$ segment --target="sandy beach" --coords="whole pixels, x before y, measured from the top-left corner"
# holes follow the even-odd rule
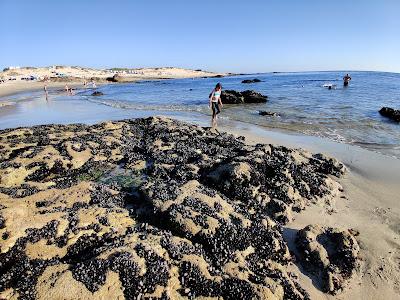
[[[20,92],[31,91],[43,89],[45,83],[43,79],[46,79],[46,83],[49,88],[64,88],[66,84],[71,87],[83,87],[84,80],[89,83],[92,79],[97,84],[111,83],[106,79],[118,75],[118,82],[134,82],[144,80],[173,79],[180,78],[192,78],[203,77],[224,76],[228,74],[224,73],[217,73],[198,70],[193,70],[170,67],[157,68],[123,69],[109,69],[101,70],[89,68],[65,66],[56,66],[52,67],[32,67],[9,70],[0,72],[0,78],[6,81],[0,84],[0,97],[11,95]],[[21,78],[34,76],[40,80],[31,81],[21,80]],[[15,78],[15,80],[7,80],[10,78]]]
[[[396,299],[400,296],[399,240],[400,212],[398,204],[400,192],[400,160],[356,146],[282,130],[274,130],[224,117],[224,111],[217,130],[211,129],[208,115],[192,112],[124,109],[81,98],[81,93],[92,94],[92,89],[83,89],[81,81],[48,82],[49,98],[45,100],[42,82],[21,81],[4,82],[0,87],[3,98],[0,114],[0,161],[0,245],[3,288],[0,295],[7,299],[14,299],[24,293],[35,299],[58,298],[68,289],[72,291],[69,299],[80,297],[92,299],[109,297],[127,299],[141,295],[152,297],[166,295],[172,299],[206,297],[227,297],[229,288],[244,299]],[[121,84],[97,80],[98,90],[112,95]],[[170,76],[192,78],[193,72],[173,70]],[[160,80],[155,87],[164,86],[171,92],[176,83]],[[155,272],[163,274],[165,280],[149,283]],[[76,97],[63,93],[65,84],[75,89]],[[159,80],[153,69],[143,80]],[[137,83],[125,87],[130,92]],[[131,276],[126,274],[132,268],[136,270]],[[189,87],[196,87],[191,79]],[[34,272],[33,264],[40,264]],[[152,117],[160,114],[167,117]]]
[[[0,0],[0,260],[0,300],[400,300],[400,97],[399,22],[400,1],[347,1],[343,6],[334,1],[181,1],[172,3],[164,1],[26,1]]]

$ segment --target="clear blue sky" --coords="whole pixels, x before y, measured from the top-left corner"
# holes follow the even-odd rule
[[[11,65],[28,66],[44,66],[56,64],[101,67],[119,66],[125,67],[170,66],[206,69],[216,71],[249,72],[323,70],[378,70],[400,72],[400,0],[350,0],[346,1],[298,0],[217,1],[207,0],[196,1],[154,0],[137,1],[109,0],[72,0],[68,1],[54,0],[0,0],[0,68]]]

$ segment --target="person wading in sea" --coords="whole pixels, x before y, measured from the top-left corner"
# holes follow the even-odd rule
[[[44,86],[43,90],[44,89],[46,101],[48,100],[48,94],[47,85],[45,82]]]
[[[216,119],[217,121],[217,116],[220,112],[220,108],[219,106],[223,107],[222,101],[221,100],[222,86],[219,82],[214,89],[212,91],[209,96],[209,106],[212,110],[212,125],[213,127],[217,125]]]
[[[344,86],[346,87],[348,86],[350,81],[351,81],[351,76],[350,78],[349,74],[346,74],[343,78]]]

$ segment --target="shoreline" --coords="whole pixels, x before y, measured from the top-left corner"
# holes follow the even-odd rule
[[[51,123],[57,123],[66,124],[80,122],[91,124],[108,120],[108,119],[115,120],[129,118],[134,118],[147,117],[153,115],[160,115],[164,114],[171,117],[180,119],[181,114],[184,120],[190,120],[192,116],[205,126],[208,126],[208,115],[201,112],[194,112],[170,111],[170,112],[154,110],[142,110],[137,111],[128,109],[118,108],[101,103],[91,102],[83,102],[88,106],[93,106],[94,111],[97,107],[100,112],[104,111],[104,118],[99,117],[94,119],[89,116],[89,120],[85,121],[85,115],[82,116],[84,119],[80,120],[75,119],[69,120],[67,116],[64,122],[62,115],[59,115],[61,119],[59,121],[55,120]],[[323,140],[329,143],[331,142],[367,150],[373,153],[377,153],[395,159],[400,160],[397,149],[377,147],[370,147],[342,142],[336,141],[332,139],[315,135],[310,135],[294,130],[270,126],[272,127],[231,119],[221,119],[222,123],[242,124],[244,126],[259,128],[266,131],[296,136],[301,136]],[[25,82],[21,82],[17,89],[12,86],[9,96],[1,96],[1,88],[0,91],[0,110],[2,107],[4,111],[0,111],[0,116],[8,116],[11,107],[21,102],[26,100],[25,98],[16,100],[7,98],[30,92],[35,93],[43,90],[43,83],[35,82],[27,82],[31,85],[27,86]],[[63,82],[49,82],[48,87],[49,93],[58,92],[56,89],[63,89],[66,84],[77,90],[77,92],[86,90],[82,87],[82,83],[76,82],[67,83]],[[126,82],[116,83],[108,82],[106,83],[96,83],[98,88],[107,85],[126,84]],[[16,127],[25,126],[29,126],[47,124],[47,122],[43,123],[39,121],[32,124],[18,124]],[[15,128],[14,126],[2,127],[0,123],[0,129]],[[135,116],[131,116],[131,112],[135,112]],[[87,90],[93,89],[88,86]],[[162,79],[151,79],[154,80],[164,80]]]
[[[21,93],[31,92],[35,92],[43,90],[45,83],[48,89],[63,89],[67,85],[72,88],[77,88],[83,86],[82,82],[45,82],[47,83],[41,82],[23,82],[19,81],[17,82],[12,82],[2,83],[0,86],[0,98],[10,97],[11,96],[15,96]],[[3,99],[0,99],[0,103],[7,100]],[[97,84],[95,85],[101,86],[101,83]]]
[[[227,105],[226,112],[221,117],[259,125],[273,131],[293,132],[323,137],[340,142],[358,146],[368,150],[400,158],[399,135],[396,125],[380,116],[377,109],[373,111],[369,108],[364,111],[356,110],[346,103],[342,104],[341,99],[349,93],[355,94],[352,89],[337,91],[333,93],[314,87],[310,90],[299,91],[306,95],[311,91],[316,93],[314,98],[319,97],[334,97],[338,102],[331,101],[338,113],[344,116],[343,120],[334,116],[330,117],[326,110],[326,105],[331,105],[329,101],[325,101],[321,108],[317,105],[315,114],[311,113],[307,119],[312,102],[308,106],[300,104],[300,108],[296,111],[297,104],[291,105],[288,100],[296,89],[287,91],[277,92],[272,84],[267,85],[268,79],[262,79],[267,83],[250,86],[241,84],[242,78],[229,78],[220,80],[226,81],[227,88],[233,88],[237,90],[248,88],[262,91],[266,95],[270,95],[267,88],[271,89],[270,102],[263,105],[245,105],[241,107]],[[59,108],[61,100],[64,107],[73,109],[67,102],[77,104],[80,97],[83,104],[79,103],[82,120],[87,120],[82,112],[84,108],[83,102],[94,102],[110,106],[109,113],[110,117],[105,116],[106,119],[117,116],[138,117],[145,115],[174,111],[190,114],[198,112],[207,115],[208,111],[204,99],[208,91],[204,88],[206,82],[218,81],[213,79],[194,80],[190,80],[166,82],[155,83],[124,85],[106,84],[98,89],[105,94],[100,97],[90,97],[90,91],[80,90],[70,101],[59,91],[50,92],[48,97],[54,99],[52,106],[42,107],[50,113],[51,122],[59,122],[52,117],[53,108]],[[30,95],[26,93],[19,98],[15,96],[3,97],[0,106],[8,104],[7,109],[2,109],[1,115],[6,117],[10,121],[0,120],[0,128],[13,127],[13,125],[29,125],[20,111],[32,108],[32,116],[27,116],[27,119],[35,118],[34,125],[43,123],[34,115],[43,112],[37,109],[39,101],[30,104],[22,103],[12,110],[11,105],[17,103],[10,98],[28,100]],[[272,110],[277,113],[277,117],[259,117],[257,110]],[[69,121],[68,110],[64,116],[59,113],[60,123],[77,122],[76,117]],[[38,99],[41,95],[42,86],[36,84],[36,88],[40,91],[32,93],[32,97]],[[169,85],[182,90],[181,96],[168,90]],[[99,107],[98,111],[106,113],[106,109]],[[57,83],[53,86],[63,87],[63,83]],[[95,106],[88,104],[88,109],[93,110]],[[303,79],[307,81],[314,81],[315,76],[310,79]],[[147,78],[143,81],[161,80]],[[121,109],[120,113],[112,108]],[[319,82],[310,84],[317,86]],[[354,86],[354,91],[359,90]],[[23,120],[20,124],[17,120]],[[88,112],[89,118],[92,113]],[[346,112],[352,110],[351,114]]]
[[[130,69],[116,69],[102,70],[87,68],[63,66],[53,67],[24,68],[9,70],[0,72],[0,78],[8,78],[13,77],[17,80],[7,81],[4,83],[0,83],[0,97],[10,96],[17,93],[22,92],[34,91],[42,89],[45,83],[43,80],[35,81],[22,81],[20,78],[32,76],[32,74],[39,78],[50,78],[47,83],[48,87],[63,87],[67,84],[73,86],[82,86],[84,80],[88,82],[92,79],[99,85],[104,84],[135,82],[145,80],[161,80],[187,78],[201,78],[233,76],[236,74],[230,73],[217,73],[200,70],[194,70],[170,67]],[[61,74],[65,77],[53,78],[54,73]],[[114,76],[117,76],[114,82],[108,80]]]

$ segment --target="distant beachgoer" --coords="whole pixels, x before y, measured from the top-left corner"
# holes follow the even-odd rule
[[[351,76],[350,78],[349,74],[346,74],[343,78],[344,84],[344,86],[348,86],[350,81],[351,81]]]
[[[47,101],[48,99],[48,95],[47,84],[44,84],[44,88],[43,88],[45,93],[45,97]]]
[[[223,107],[222,101],[221,100],[222,86],[219,82],[214,89],[212,91],[209,96],[209,106],[212,110],[212,124],[213,126],[216,125],[217,116],[220,112],[220,108],[219,106]]]
[[[73,93],[73,92],[72,88],[68,87],[68,85],[65,85],[65,88],[64,88],[66,92],[70,95],[74,94]]]
[[[87,81],[85,79],[83,83],[84,88],[87,88]]]
[[[93,79],[91,82],[92,86],[92,88],[96,88],[96,85]]]

